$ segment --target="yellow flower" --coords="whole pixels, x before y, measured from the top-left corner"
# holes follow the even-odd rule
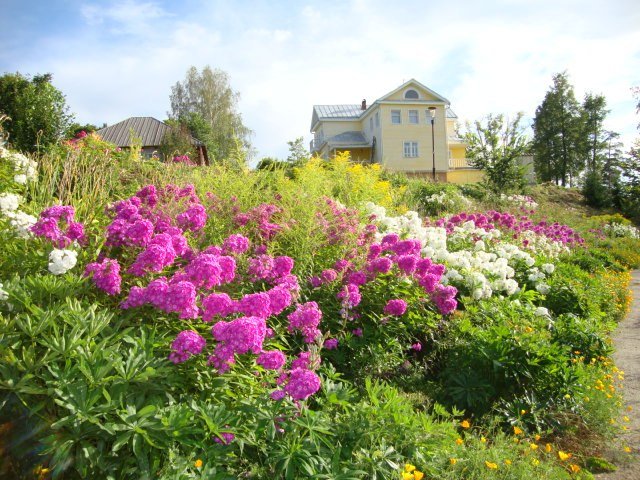
[[[485,461],[485,464],[487,468],[495,470],[496,469],[498,469],[498,465],[495,463],[487,461]]]
[[[504,463],[509,466],[510,465],[512,464],[512,461],[508,459],[504,460]]]
[[[526,328],[525,326],[525,330],[528,334],[529,333],[533,332],[533,328],[529,326],[527,326]]]
[[[530,446],[531,450],[535,450],[534,451],[538,449],[538,445],[534,443],[530,443]]]
[[[633,409],[633,407],[631,406],[627,406],[627,411],[632,411]]]
[[[552,447],[550,443],[547,443],[545,446],[545,450],[548,454],[549,453],[552,451]]]
[[[534,438],[535,438],[536,441],[539,441],[541,437],[539,434],[536,434]]]
[[[625,446],[624,449],[625,452],[627,453],[631,453],[632,450],[631,449],[629,446]]]
[[[487,439],[483,436],[482,435],[480,440],[482,443],[486,443]]]
[[[570,394],[565,394],[564,398],[566,399],[570,399],[571,398]]]
[[[575,464],[570,464],[569,467],[573,473],[577,473],[581,470],[579,466]]]
[[[558,456],[561,461],[564,461],[570,458],[571,456],[571,454],[566,453],[562,451],[558,451]]]
[[[469,421],[467,420],[463,420],[460,424],[461,427],[465,429],[467,429],[471,426]]]
[[[625,422],[629,422],[630,420],[631,419],[627,416],[624,416],[623,418]]]
[[[417,470],[415,471],[414,472],[414,480],[422,480],[425,474]]]
[[[455,458],[449,458],[449,461],[451,465],[455,465],[457,463],[457,459]]]
[[[412,473],[407,472],[403,472],[402,475],[402,480],[415,480],[414,474]]]
[[[533,464],[531,465],[538,466],[540,462],[539,461],[537,458],[533,458],[531,463]]]
[[[523,430],[516,426],[513,427],[514,433],[516,435],[521,435],[523,432]]]
[[[197,459],[194,463],[194,466],[197,468],[201,468],[203,464],[203,461],[201,459]]]
[[[404,471],[407,472],[412,472],[417,469],[416,468],[416,467],[410,464],[406,464],[404,468]]]
[[[461,445],[465,442],[460,438],[457,438],[455,442],[457,445]]]
[[[524,415],[528,412],[524,409],[522,409],[520,412],[521,415]]]

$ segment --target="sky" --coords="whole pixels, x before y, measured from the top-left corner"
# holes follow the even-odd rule
[[[421,0],[263,1],[233,0],[134,1],[0,0],[0,74],[19,71],[24,74],[53,73],[53,84],[65,94],[69,106],[79,123],[112,124],[134,115],[167,119],[171,86],[183,79],[189,66],[220,68],[229,74],[231,87],[240,94],[238,109],[246,126],[253,130],[254,162],[265,156],[287,158],[288,142],[302,135],[308,145],[313,104],[359,104],[364,97],[369,104],[413,77],[449,100],[461,123],[500,113],[510,116],[522,111],[529,126],[556,73],[566,71],[580,101],[587,92],[605,95],[610,112],[605,126],[620,133],[627,147],[640,135],[636,128],[640,120],[630,87],[640,86],[640,3],[636,0]]]

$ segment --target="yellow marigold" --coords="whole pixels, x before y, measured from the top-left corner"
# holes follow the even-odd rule
[[[625,446],[624,449],[625,452],[627,453],[631,453],[632,449],[629,446]]]
[[[534,451],[538,449],[538,445],[534,443],[530,443],[530,446],[531,450],[535,450]]]
[[[545,450],[548,454],[549,453],[552,451],[552,447],[550,443],[547,443],[545,446]]]
[[[409,464],[405,464],[404,469],[405,472],[412,472],[417,469],[416,468],[414,465]]]
[[[416,470],[415,472],[414,470],[414,480],[422,480],[425,474],[420,471]]]
[[[570,464],[569,467],[573,473],[578,473],[581,469],[578,465],[574,464]]]
[[[513,429],[515,435],[521,435],[523,432],[524,431],[520,428],[516,426],[514,426]]]
[[[415,480],[413,473],[406,472],[402,472],[402,480]]]
[[[506,459],[505,458],[504,463],[508,466],[512,464],[512,461],[508,459]]]
[[[465,442],[461,439],[463,438],[457,438],[455,442],[457,445],[461,445]]]
[[[455,458],[449,458],[449,462],[451,465],[455,465],[457,463],[457,459]]]
[[[469,421],[467,420],[463,420],[460,424],[461,427],[465,429],[467,429],[471,426]]]
[[[197,468],[201,468],[203,464],[203,461],[201,459],[197,459],[194,463],[194,466]]]
[[[536,441],[539,441],[541,437],[539,434],[536,434],[534,437]]]
[[[482,435],[480,440],[482,443],[486,443],[487,439],[483,436]]]
[[[485,461],[485,464],[487,468],[494,470],[498,469],[498,465],[495,463],[487,461]]]
[[[563,452],[564,451],[558,451],[558,456],[561,461],[564,461],[570,458],[571,456],[571,454]]]

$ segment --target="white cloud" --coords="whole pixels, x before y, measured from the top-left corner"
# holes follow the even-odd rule
[[[302,135],[308,140],[312,104],[371,102],[413,77],[451,100],[454,111],[463,119],[475,120],[489,113],[514,113],[522,110],[530,118],[551,84],[551,75],[567,69],[579,100],[587,90],[606,95],[611,113],[608,126],[624,133],[626,143],[636,134],[635,105],[628,87],[640,84],[640,13],[631,0],[603,4],[574,0],[557,5],[550,0],[539,2],[510,1],[449,3],[352,1],[315,5],[252,5],[203,2],[183,12],[151,2],[137,3],[129,0],[108,4],[90,4],[80,10],[89,27],[40,43],[30,58],[22,56],[7,70],[50,71],[81,121],[112,123],[133,115],[150,115],[165,119],[171,85],[183,78],[188,67],[210,65],[229,72],[232,87],[241,93],[239,108],[247,125],[255,131],[254,143],[261,156],[287,156],[287,141]]]

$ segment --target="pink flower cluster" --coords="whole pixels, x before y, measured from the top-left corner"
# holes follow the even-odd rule
[[[166,277],[161,277],[152,281],[145,287],[132,287],[126,300],[120,306],[125,309],[137,307],[148,304],[160,310],[170,313],[178,313],[180,319],[192,319],[197,317],[199,312],[196,302],[196,288],[191,282],[185,281],[173,281],[167,282]]]
[[[296,310],[288,315],[289,323],[288,328],[289,332],[299,331],[303,335],[305,342],[310,343],[315,341],[321,334],[320,330],[318,329],[322,316],[322,312],[319,308],[317,302],[308,302],[297,306]]]
[[[38,220],[30,229],[35,236],[46,238],[57,248],[65,248],[75,241],[80,243],[84,243],[86,239],[83,224],[78,222],[74,221],[75,209],[71,206],[56,205],[48,208],[42,211]]]
[[[526,231],[531,231],[537,235],[546,237],[551,240],[569,245],[574,244],[582,245],[584,240],[579,233],[567,226],[556,222],[551,224],[545,221],[534,223],[531,219],[526,216],[516,217],[512,214],[490,210],[486,214],[480,213],[462,213],[454,215],[448,218],[442,218],[436,221],[434,225],[446,228],[449,234],[455,227],[471,220],[477,228],[488,230],[499,228],[513,232],[514,238],[518,238],[520,234]]]
[[[190,157],[187,155],[178,155],[180,156],[175,156],[172,158],[172,162],[175,163],[179,163],[190,166],[194,166],[196,164],[195,163],[191,161]]]
[[[316,213],[316,221],[322,233],[326,236],[328,245],[335,245],[349,243],[350,238],[354,237],[358,234],[360,227],[358,210],[346,208],[340,205],[333,199],[325,197],[324,202],[326,206],[326,210]]]
[[[256,317],[242,317],[229,322],[220,321],[215,324],[212,329],[212,334],[218,342],[213,355],[209,359],[209,364],[213,365],[220,373],[226,372],[231,364],[235,363],[235,354],[242,354],[249,353],[260,354],[266,333],[266,323],[264,318]]]
[[[191,356],[200,354],[206,345],[206,340],[196,332],[191,330],[186,330],[179,333],[171,345],[172,351],[168,358],[175,364],[187,361]]]
[[[275,400],[279,400],[283,398],[288,394],[296,401],[305,400],[319,390],[321,386],[321,382],[319,376],[312,370],[318,367],[320,359],[312,358],[310,352],[301,352],[298,357],[291,363],[291,369],[287,372],[282,374],[278,379],[278,384],[284,387],[271,393],[271,398]]]
[[[100,263],[96,262],[88,264],[85,269],[84,275],[88,277],[91,276],[95,286],[109,295],[115,295],[120,293],[121,289],[121,285],[120,266],[117,260],[113,259],[105,258]]]
[[[249,210],[245,213],[237,213],[234,218],[234,221],[237,226],[252,226],[256,231],[258,237],[265,241],[269,241],[282,229],[282,225],[272,222],[273,215],[283,212],[281,208],[272,204],[263,203],[258,206]]]

